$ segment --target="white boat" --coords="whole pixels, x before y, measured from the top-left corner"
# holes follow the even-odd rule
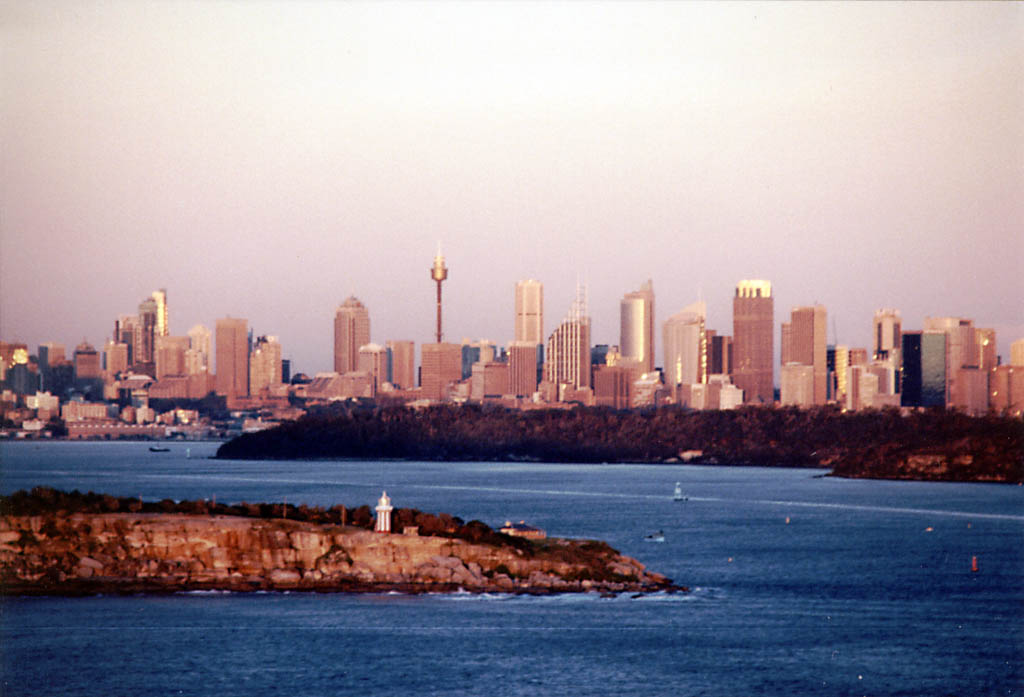
[[[664,533],[660,530],[644,537],[644,541],[649,542],[664,542],[665,540]]]
[[[673,501],[684,501],[688,499],[683,495],[680,482],[676,482],[673,497]]]

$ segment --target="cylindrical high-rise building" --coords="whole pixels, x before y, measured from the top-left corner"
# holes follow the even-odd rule
[[[733,336],[733,383],[744,392],[744,402],[749,403],[762,403],[769,404],[774,401],[773,374],[773,301],[771,283],[766,280],[741,280],[736,287],[733,306],[734,319]]]
[[[358,352],[360,347],[370,342],[370,321],[367,308],[354,296],[350,296],[337,309],[334,321],[334,371],[340,374],[344,374],[358,369]]]
[[[654,298],[652,282],[649,280],[642,285],[640,290],[628,293],[623,298],[620,304],[620,352],[623,358],[637,361],[642,371],[646,373],[654,370]]]

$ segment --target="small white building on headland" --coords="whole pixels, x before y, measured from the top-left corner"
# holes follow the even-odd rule
[[[499,531],[500,533],[516,537],[521,537],[529,539],[546,539],[546,532],[542,529],[531,526],[521,520],[517,524],[507,520],[504,525]]]
[[[391,533],[391,516],[393,509],[390,498],[384,490],[375,509],[377,515],[376,518],[375,531],[382,533]]]

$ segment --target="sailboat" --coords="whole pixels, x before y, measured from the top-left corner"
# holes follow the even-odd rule
[[[683,494],[680,482],[676,482],[674,490],[673,499],[675,501],[686,501],[687,499]]]

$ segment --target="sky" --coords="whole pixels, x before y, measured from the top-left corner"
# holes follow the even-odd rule
[[[435,291],[429,269],[440,242],[450,273],[443,287],[445,340],[512,340],[515,281],[532,277],[543,282],[546,334],[569,312],[578,281],[587,284],[593,343],[618,344],[620,297],[653,280],[658,346],[663,320],[699,298],[708,302],[708,329],[732,333],[732,295],[739,279],[764,278],[774,283],[776,333],[794,305],[825,304],[831,343],[868,347],[876,308],[899,308],[905,329],[920,329],[926,316],[961,316],[997,330],[1001,355],[1024,329],[1024,3],[866,3],[366,2],[1,2],[0,7],[0,340],[25,342],[106,343],[117,315],[132,313],[154,289],[167,288],[171,334],[230,315],[246,318],[256,334],[278,335],[295,372],[332,369],[334,310],[351,294],[369,307],[372,340],[433,341]]]

